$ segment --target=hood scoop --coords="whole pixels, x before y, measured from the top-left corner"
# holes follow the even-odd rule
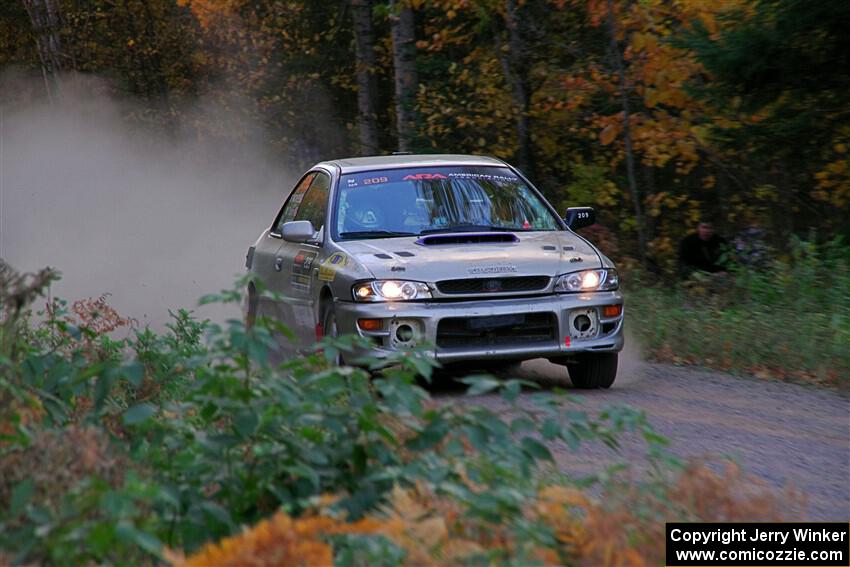
[[[423,246],[446,245],[469,244],[494,243],[514,243],[519,241],[518,237],[512,233],[496,232],[485,232],[475,233],[470,232],[466,233],[454,233],[430,235],[419,238],[415,243]]]

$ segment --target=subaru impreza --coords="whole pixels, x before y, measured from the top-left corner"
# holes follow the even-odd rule
[[[540,357],[565,366],[575,388],[609,388],[616,378],[618,353],[623,347],[624,304],[614,263],[574,230],[595,223],[593,209],[586,207],[567,208],[563,218],[519,170],[495,158],[460,155],[394,155],[333,160],[319,163],[303,175],[248,253],[246,263],[250,275],[245,309],[248,322],[259,316],[275,317],[290,328],[302,347],[326,335],[356,334],[366,338],[371,348],[347,356],[387,357],[392,352],[425,345],[441,364],[503,365]],[[259,293],[258,279],[274,294]]]

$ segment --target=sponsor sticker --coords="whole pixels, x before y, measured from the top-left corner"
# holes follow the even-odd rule
[[[439,173],[417,173],[415,174],[410,174],[403,177],[403,181],[416,180],[436,180],[447,179],[447,176]]]
[[[293,259],[291,277],[291,283],[294,289],[305,291],[309,291],[311,287],[311,283],[310,272],[316,259],[317,253],[312,251],[304,250],[299,250]]]
[[[347,256],[342,253],[336,252],[323,261],[319,267],[319,273],[318,278],[322,281],[332,282],[335,278],[337,271],[347,265]]]
[[[514,176],[499,175],[487,173],[473,172],[462,172],[456,173],[449,173],[449,177],[463,179],[480,179],[498,181],[510,181],[514,182],[518,180],[518,178]]]

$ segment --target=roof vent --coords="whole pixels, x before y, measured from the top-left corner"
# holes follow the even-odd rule
[[[474,233],[471,232],[467,233],[461,233],[441,234],[425,236],[418,239],[416,243],[424,246],[462,244],[504,243],[514,243],[519,241],[518,237],[512,233],[496,232],[488,232]]]

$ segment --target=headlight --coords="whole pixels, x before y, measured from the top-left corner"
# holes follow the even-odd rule
[[[566,274],[558,277],[555,286],[555,291],[559,293],[570,293],[588,291],[607,291],[619,289],[619,279],[617,271],[613,269],[588,270]]]
[[[424,299],[430,299],[432,296],[427,284],[421,282],[398,280],[377,280],[356,284],[352,289],[354,300],[360,302],[408,301]]]

